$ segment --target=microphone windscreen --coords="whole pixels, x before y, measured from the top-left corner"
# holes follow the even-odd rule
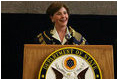
[[[69,34],[66,34],[65,37],[68,41],[71,37]]]

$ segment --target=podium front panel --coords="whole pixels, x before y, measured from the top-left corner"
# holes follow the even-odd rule
[[[24,60],[23,65],[23,79],[37,79],[38,77],[39,71],[41,66],[44,61],[50,54],[56,50],[61,49],[59,48],[70,47],[74,47],[82,49],[90,54],[97,62],[101,70],[103,80],[104,79],[114,79],[114,73],[113,58],[113,47],[110,45],[46,45],[30,44],[25,44],[24,47],[24,58],[23,62]]]

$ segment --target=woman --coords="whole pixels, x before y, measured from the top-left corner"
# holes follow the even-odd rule
[[[65,4],[59,2],[55,2],[51,4],[48,8],[46,12],[46,14],[48,14],[51,20],[54,25],[54,28],[50,30],[46,31],[45,31],[41,33],[37,36],[37,42],[41,44],[59,44],[64,45],[71,44],[84,45],[88,44],[85,38],[84,37],[83,38],[81,34],[77,32],[72,28],[70,27],[72,26],[67,27],[67,25],[69,17],[69,10]]]

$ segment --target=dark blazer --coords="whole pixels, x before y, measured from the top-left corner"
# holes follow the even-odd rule
[[[84,37],[79,33],[77,32],[72,28],[71,27],[70,25],[68,28],[71,36],[72,36],[70,39],[68,35],[64,37],[68,37],[65,39],[67,39],[66,43],[63,45],[87,45],[88,43]],[[46,31],[44,31],[37,36],[35,40],[36,43],[39,44],[57,44],[61,45],[61,42],[53,37],[51,36],[53,35],[52,30],[54,29],[50,29]]]

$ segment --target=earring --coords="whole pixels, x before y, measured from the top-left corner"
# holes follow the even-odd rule
[[[54,20],[51,21],[54,23]]]

